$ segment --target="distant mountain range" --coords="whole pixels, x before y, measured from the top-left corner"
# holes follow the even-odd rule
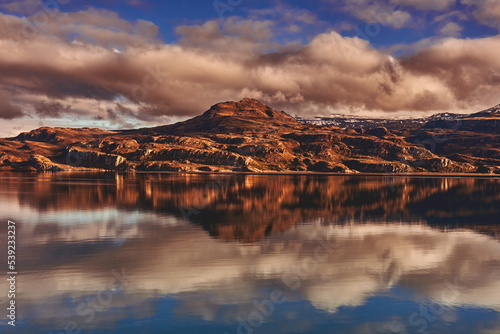
[[[487,110],[472,114],[442,113],[436,114],[429,117],[417,118],[369,118],[357,116],[334,114],[336,115],[308,118],[296,117],[297,120],[304,123],[319,125],[327,125],[336,126],[342,128],[351,128],[353,129],[360,128],[364,129],[376,127],[385,127],[389,129],[412,128],[422,126],[428,123],[437,122],[462,120],[462,119],[485,118],[491,118],[500,117],[500,104]]]
[[[201,115],[187,121],[171,125],[123,131],[108,131],[99,129],[43,128],[23,133],[14,138],[0,139],[0,169],[14,171],[103,171],[232,172],[320,172],[343,173],[500,173],[500,105],[475,114],[463,115],[446,113],[420,119],[381,119],[337,116],[308,119],[297,119],[282,111],[277,111],[254,99],[244,99],[238,102],[226,102],[217,104]]]

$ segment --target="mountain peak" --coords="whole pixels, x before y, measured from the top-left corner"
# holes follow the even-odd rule
[[[212,118],[217,117],[231,117],[255,119],[273,119],[279,121],[296,121],[293,117],[284,112],[275,110],[256,99],[249,98],[245,98],[238,102],[231,101],[219,103],[213,106],[203,114],[203,116]]]
[[[497,105],[492,107],[488,109],[470,115],[466,118],[495,118],[500,117],[500,104]]]
[[[483,112],[498,113],[500,112],[500,104],[498,104],[490,108],[483,111]]]
[[[489,109],[491,110],[498,113],[499,111],[500,113],[500,104],[497,104],[497,105]]]
[[[166,133],[181,135],[188,133],[199,133],[203,132],[210,133],[225,133],[229,134],[242,133],[248,131],[260,132],[267,131],[272,128],[286,126],[291,127],[304,126],[294,118],[283,111],[278,111],[255,99],[249,98],[245,98],[238,102],[232,101],[223,102],[215,104],[201,115],[186,121],[174,125],[170,125],[160,128]]]
[[[244,98],[238,103],[243,104],[259,104],[263,105],[264,104],[259,101],[259,100],[252,98]]]

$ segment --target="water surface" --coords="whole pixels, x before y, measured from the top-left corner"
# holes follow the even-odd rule
[[[18,318],[16,328],[10,328],[5,317],[0,320],[0,333],[103,333],[496,333],[500,333],[500,243],[499,239],[500,183],[498,179],[452,178],[418,178],[313,176],[201,175],[143,174],[134,175],[4,174],[0,175],[0,216],[2,245],[7,239],[6,220],[16,221],[18,230]],[[7,296],[2,291],[0,303],[6,306]],[[6,281],[1,279],[0,290],[7,291]]]

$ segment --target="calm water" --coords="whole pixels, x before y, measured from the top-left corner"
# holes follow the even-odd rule
[[[0,333],[107,333],[229,333],[500,333],[500,179],[348,177],[316,176],[95,175],[4,174],[0,175],[0,245],[6,245],[8,218],[18,224],[17,328],[8,327],[5,315],[0,320]],[[8,289],[5,270],[0,281],[0,303],[5,313]],[[5,246],[0,260],[6,262]]]

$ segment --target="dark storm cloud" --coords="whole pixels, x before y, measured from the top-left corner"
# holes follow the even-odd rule
[[[71,107],[68,105],[65,106],[58,102],[42,101],[34,105],[35,111],[38,116],[43,117],[60,118],[72,112]]]
[[[13,119],[21,117],[24,115],[20,107],[13,105],[11,101],[11,96],[7,93],[0,90],[0,119]]]

